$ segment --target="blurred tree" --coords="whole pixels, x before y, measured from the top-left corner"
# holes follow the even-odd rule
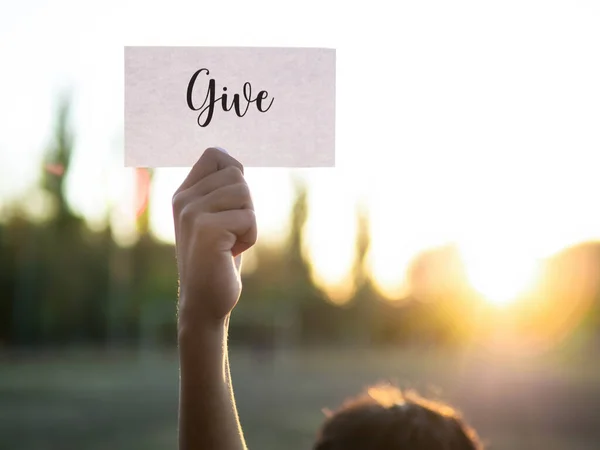
[[[542,343],[555,344],[564,340],[577,339],[582,346],[599,339],[600,330],[600,243],[587,242],[566,249],[547,260],[537,285],[529,294],[514,305],[515,328],[525,339]]]
[[[162,340],[174,343],[176,323],[177,269],[173,245],[156,242],[150,231],[150,195],[153,173],[145,168],[137,171],[137,198],[135,206],[139,239],[131,248],[117,246],[110,227],[100,232],[92,232],[83,219],[75,214],[67,201],[65,189],[73,152],[74,136],[69,120],[69,101],[65,96],[58,108],[53,138],[43,161],[40,185],[52,212],[43,220],[32,220],[18,202],[6,211],[0,226],[0,344],[19,345],[68,343],[85,341],[104,343],[109,336],[118,341],[138,339],[141,334],[151,346]],[[233,340],[271,345],[274,340],[290,344],[334,341],[384,344],[413,341],[438,343],[460,341],[487,321],[478,319],[482,301],[469,286],[458,250],[451,245],[424,251],[415,258],[408,273],[412,301],[392,303],[383,300],[374,288],[367,269],[370,240],[369,218],[363,204],[357,208],[356,258],[351,272],[356,295],[344,308],[333,305],[315,285],[311,275],[311,264],[305,253],[305,232],[309,209],[307,185],[301,178],[293,178],[295,191],[288,235],[284,245],[279,247],[260,244],[252,249],[256,262],[256,269],[244,275],[244,294],[231,320]],[[587,243],[569,249],[550,259],[537,290],[526,295],[513,306],[516,329],[539,336],[554,336],[576,329],[588,336],[600,331],[600,243]]]
[[[255,252],[257,269],[250,274],[244,276],[244,291],[242,300],[236,307],[236,313],[232,315],[231,328],[231,335],[234,341],[241,338],[240,333],[248,336],[255,334],[256,339],[264,341],[264,336],[271,336],[267,339],[276,339],[280,345],[287,346],[304,341],[314,341],[331,329],[328,315],[331,310],[320,290],[316,288],[312,279],[310,265],[304,252],[304,236],[305,226],[308,215],[308,199],[306,182],[299,178],[293,178],[295,193],[291,214],[290,229],[284,245],[279,248],[259,244],[252,250]],[[322,314],[325,309],[328,314]]]
[[[136,222],[139,238],[136,244],[129,250],[131,278],[131,288],[129,292],[130,297],[128,315],[130,319],[129,328],[139,343],[142,349],[154,348],[158,345],[176,343],[176,336],[177,266],[174,245],[158,242],[151,232],[150,223],[152,182],[154,178],[154,170],[146,168],[136,168],[136,198],[135,202]]]
[[[371,344],[378,334],[378,329],[381,324],[377,313],[379,306],[376,302],[378,295],[373,287],[367,268],[367,259],[370,248],[371,240],[369,217],[366,205],[359,203],[356,209],[357,233],[355,247],[355,258],[352,270],[352,276],[355,292],[352,300],[348,302],[342,313],[346,320],[345,327],[344,340],[364,344]]]
[[[308,202],[308,188],[306,182],[297,176],[293,181],[295,189],[295,197],[292,209],[290,232],[288,236],[284,262],[285,271],[282,281],[285,292],[285,312],[287,316],[288,331],[294,340],[308,343],[324,339],[332,333],[332,311],[336,310],[325,301],[325,294],[317,288],[312,278],[310,262],[305,252],[305,233],[309,207]]]
[[[353,276],[355,287],[359,293],[372,283],[367,272],[367,257],[370,249],[371,241],[371,235],[368,211],[366,207],[363,203],[359,203],[357,207],[357,227],[356,250],[355,262],[353,268]]]
[[[45,195],[44,199],[51,207],[51,213],[45,221],[34,221],[20,212],[11,219],[7,227],[11,244],[14,251],[14,294],[10,297],[11,309],[11,342],[21,345],[64,343],[83,340],[102,340],[105,328],[103,321],[106,299],[106,254],[108,233],[92,233],[82,219],[73,213],[66,198],[65,186],[73,150],[74,137],[69,125],[69,98],[64,96],[59,104],[53,139],[42,162],[40,186]]]
[[[74,140],[74,136],[69,126],[70,101],[68,97],[64,96],[60,100],[57,112],[57,117],[55,125],[53,142],[46,152],[42,169],[42,187],[50,196],[54,204],[54,222],[58,228],[64,227],[67,222],[72,222],[76,217],[72,212],[67,202],[65,189],[67,174],[70,167],[70,162],[72,155]]]
[[[455,343],[462,342],[470,336],[477,325],[479,317],[477,310],[481,305],[480,300],[475,294],[468,282],[464,265],[458,249],[453,244],[426,250],[417,255],[412,262],[408,271],[408,280],[412,297],[416,303],[412,307],[413,313],[418,314],[414,319],[413,326],[419,326],[416,332],[420,334],[424,340],[430,340],[441,343]]]
[[[31,238],[34,233],[34,228],[20,211],[12,211],[6,223],[0,226],[0,340],[9,345],[21,344],[22,345],[34,343],[39,334],[39,315],[36,308],[40,294],[39,285],[36,281],[38,273],[38,265],[35,259],[35,240]]]
[[[41,280],[44,291],[43,301],[40,307],[44,340],[48,342],[67,343],[73,340],[91,340],[105,335],[102,318],[105,313],[106,280],[107,276],[106,259],[106,240],[110,235],[91,232],[83,219],[74,213],[70,207],[66,194],[66,183],[71,165],[74,143],[74,135],[70,127],[70,100],[65,95],[59,103],[53,140],[46,153],[42,169],[42,186],[54,206],[53,214],[46,227],[42,229],[39,237],[42,262],[44,269]]]

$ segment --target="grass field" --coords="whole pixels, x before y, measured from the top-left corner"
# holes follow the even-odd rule
[[[437,354],[412,351],[348,351],[321,350],[284,353],[271,360],[256,360],[249,352],[234,351],[231,358],[232,372],[240,416],[250,450],[310,450],[314,435],[322,419],[322,407],[334,408],[346,397],[377,381],[389,380],[451,402],[460,409],[492,449],[531,450],[596,450],[600,448],[600,364],[597,357],[580,358],[578,362],[547,358],[543,360],[501,360],[473,354]],[[150,450],[177,449],[177,361],[175,353],[87,352],[32,356],[17,358],[0,357],[0,450],[66,450],[71,449]]]

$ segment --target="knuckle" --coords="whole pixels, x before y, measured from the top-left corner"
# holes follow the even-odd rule
[[[255,222],[256,220],[255,211],[251,209],[244,209],[240,211],[244,218],[246,220],[250,222]]]
[[[254,210],[250,209],[243,209],[241,211],[245,220],[247,221],[248,226],[252,227],[256,227],[256,215]]]
[[[195,207],[191,204],[186,204],[180,209],[179,216],[180,220],[185,223],[193,223],[195,220],[197,215],[198,215]]]
[[[234,182],[241,182],[245,179],[242,172],[239,168],[234,165],[230,165],[223,169],[228,179]]]
[[[250,196],[250,192],[249,187],[246,182],[239,182],[241,183],[237,183],[236,186],[237,191],[241,196],[248,197]]]
[[[242,189],[242,194],[244,202],[244,208],[248,208],[252,209],[253,201],[249,186],[245,183],[244,182]]]
[[[175,212],[180,212],[183,208],[185,204],[183,196],[181,192],[177,192],[173,195],[172,200],[172,207]]]
[[[257,228],[256,223],[256,216],[254,210],[250,209],[243,210],[246,215],[246,219],[248,222],[248,226],[250,231],[246,234],[246,241],[251,247],[257,242],[258,236]]]
[[[235,195],[238,200],[242,203],[242,208],[249,208],[252,204],[252,200],[249,187],[245,182],[235,184]]]

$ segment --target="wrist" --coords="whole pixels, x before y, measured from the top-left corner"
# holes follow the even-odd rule
[[[179,346],[199,346],[204,347],[212,345],[221,345],[226,338],[227,334],[227,326],[224,321],[215,322],[211,321],[197,323],[199,322],[192,322],[188,323],[184,320],[180,320],[178,325],[177,336]]]
[[[185,329],[186,333],[201,330],[206,330],[212,333],[216,330],[220,330],[228,321],[230,308],[221,308],[221,306],[229,302],[220,293],[210,292],[201,292],[182,285],[180,289],[178,303],[178,327]]]
[[[186,314],[180,310],[178,321],[177,333],[178,345],[181,350],[199,349],[201,352],[215,348],[223,349],[227,337],[229,320],[229,316],[221,318],[207,317]]]
[[[188,382],[197,383],[203,380],[212,380],[211,382],[218,380],[225,381],[225,366],[227,354],[226,335],[226,331],[210,330],[210,332],[206,330],[202,332],[195,331],[191,332],[180,331],[178,338],[178,351],[179,357],[180,375],[182,382]]]

